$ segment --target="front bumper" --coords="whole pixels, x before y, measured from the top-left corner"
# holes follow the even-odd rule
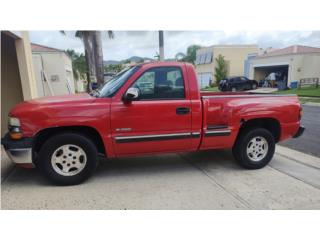
[[[305,129],[305,127],[304,126],[300,126],[297,132],[293,137],[293,138],[297,138],[301,136],[303,133]]]
[[[14,163],[19,164],[32,164],[32,138],[24,138],[20,140],[12,140],[7,133],[4,138],[1,139],[1,144],[3,145],[6,152],[9,157]]]

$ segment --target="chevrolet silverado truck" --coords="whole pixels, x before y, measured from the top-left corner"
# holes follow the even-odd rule
[[[110,158],[138,155],[155,154],[213,149],[232,149],[234,157],[243,168],[250,169],[258,169],[267,165],[274,155],[275,143],[289,138],[301,136],[305,128],[300,125],[302,110],[296,95],[263,95],[231,92],[227,93],[200,92],[195,71],[191,64],[175,62],[157,62],[137,65],[125,69],[100,88],[90,93],[61,96],[46,97],[23,102],[14,107],[9,114],[9,131],[2,140],[5,150],[13,162],[24,167],[37,167],[53,184],[64,185],[80,184],[94,172],[101,155]]]

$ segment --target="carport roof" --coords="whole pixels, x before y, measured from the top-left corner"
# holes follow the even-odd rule
[[[275,56],[288,55],[295,54],[299,54],[316,53],[320,53],[320,48],[307,46],[299,45],[293,45],[288,47],[276,50],[273,51],[256,57],[259,58]]]

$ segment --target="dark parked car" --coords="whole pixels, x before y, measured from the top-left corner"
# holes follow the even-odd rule
[[[256,89],[258,86],[258,82],[255,80],[251,80],[245,77],[241,76],[232,76],[234,77],[229,77],[225,79],[220,81],[219,88],[220,91],[231,91],[235,92],[236,91],[249,90]]]

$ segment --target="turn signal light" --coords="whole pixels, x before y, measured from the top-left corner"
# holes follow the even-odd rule
[[[11,139],[18,140],[22,138],[22,133],[20,132],[10,132],[9,134],[11,138]]]

